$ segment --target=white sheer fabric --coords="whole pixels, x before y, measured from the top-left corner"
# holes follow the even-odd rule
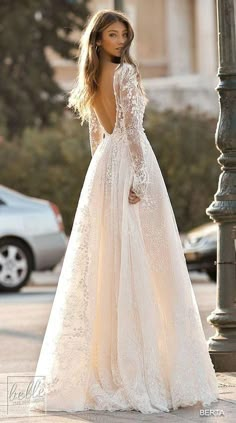
[[[145,98],[138,88],[136,72],[132,65],[124,63],[116,68],[113,81],[117,110],[116,123],[112,134],[108,134],[101,126],[94,111],[91,109],[90,128],[90,138],[92,157],[80,196],[72,230],[36,370],[36,375],[46,376],[47,410],[59,411],[108,410],[137,410],[143,413],[155,413],[192,405],[200,401],[206,407],[218,399],[218,389],[216,376],[209,354],[174,215],[160,168],[143,128],[143,115],[145,107]],[[128,196],[131,185],[136,193],[142,198],[135,206],[128,202]]]

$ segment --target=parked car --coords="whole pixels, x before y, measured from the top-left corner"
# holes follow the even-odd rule
[[[212,281],[216,282],[216,265],[215,265],[217,250],[217,223],[210,222],[195,228],[187,233],[182,239],[183,247],[188,269],[190,271],[198,271],[200,272],[205,271],[208,275]]]
[[[50,270],[54,268],[64,256],[67,244],[67,238],[65,234],[62,217],[58,208],[53,202],[24,195],[0,184],[0,291],[17,291],[28,283],[32,270]]]

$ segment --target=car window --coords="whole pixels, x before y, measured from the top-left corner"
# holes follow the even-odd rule
[[[0,206],[3,205],[7,204],[0,198]]]

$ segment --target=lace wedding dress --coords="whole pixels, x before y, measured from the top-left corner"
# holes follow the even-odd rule
[[[131,64],[124,63],[115,69],[113,85],[116,102],[116,125],[111,135],[101,126],[92,108],[89,125],[92,157],[80,196],[71,234],[42,346],[35,375],[45,376],[46,386],[46,410],[58,411],[109,410],[137,410],[143,413],[155,413],[192,405],[200,401],[206,407],[218,399],[218,388],[216,376],[209,354],[174,215],[160,168],[143,128],[143,117],[146,101],[138,86],[136,72]],[[127,201],[131,185],[141,200],[133,205]]]

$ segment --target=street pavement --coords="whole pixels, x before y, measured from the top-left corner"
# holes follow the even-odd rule
[[[1,323],[0,364],[0,422],[33,423],[39,422],[41,417],[43,423],[84,422],[118,423],[125,422],[171,422],[175,423],[182,422],[201,422],[199,421],[232,423],[236,423],[236,373],[216,373],[218,378],[220,393],[220,400],[207,408],[203,408],[201,404],[172,411],[168,413],[163,412],[146,415],[136,411],[124,412],[101,412],[91,411],[72,413],[49,412],[45,413],[29,412],[27,401],[23,404],[22,400],[14,406],[7,401],[9,388],[14,380],[23,382],[33,377],[57,285],[60,267],[54,272],[43,272],[33,274],[29,285],[18,293],[12,294],[4,294],[0,296]],[[210,282],[206,276],[192,273],[191,279],[199,308],[206,340],[215,333],[214,329],[207,323],[206,318],[215,307],[216,284]]]

